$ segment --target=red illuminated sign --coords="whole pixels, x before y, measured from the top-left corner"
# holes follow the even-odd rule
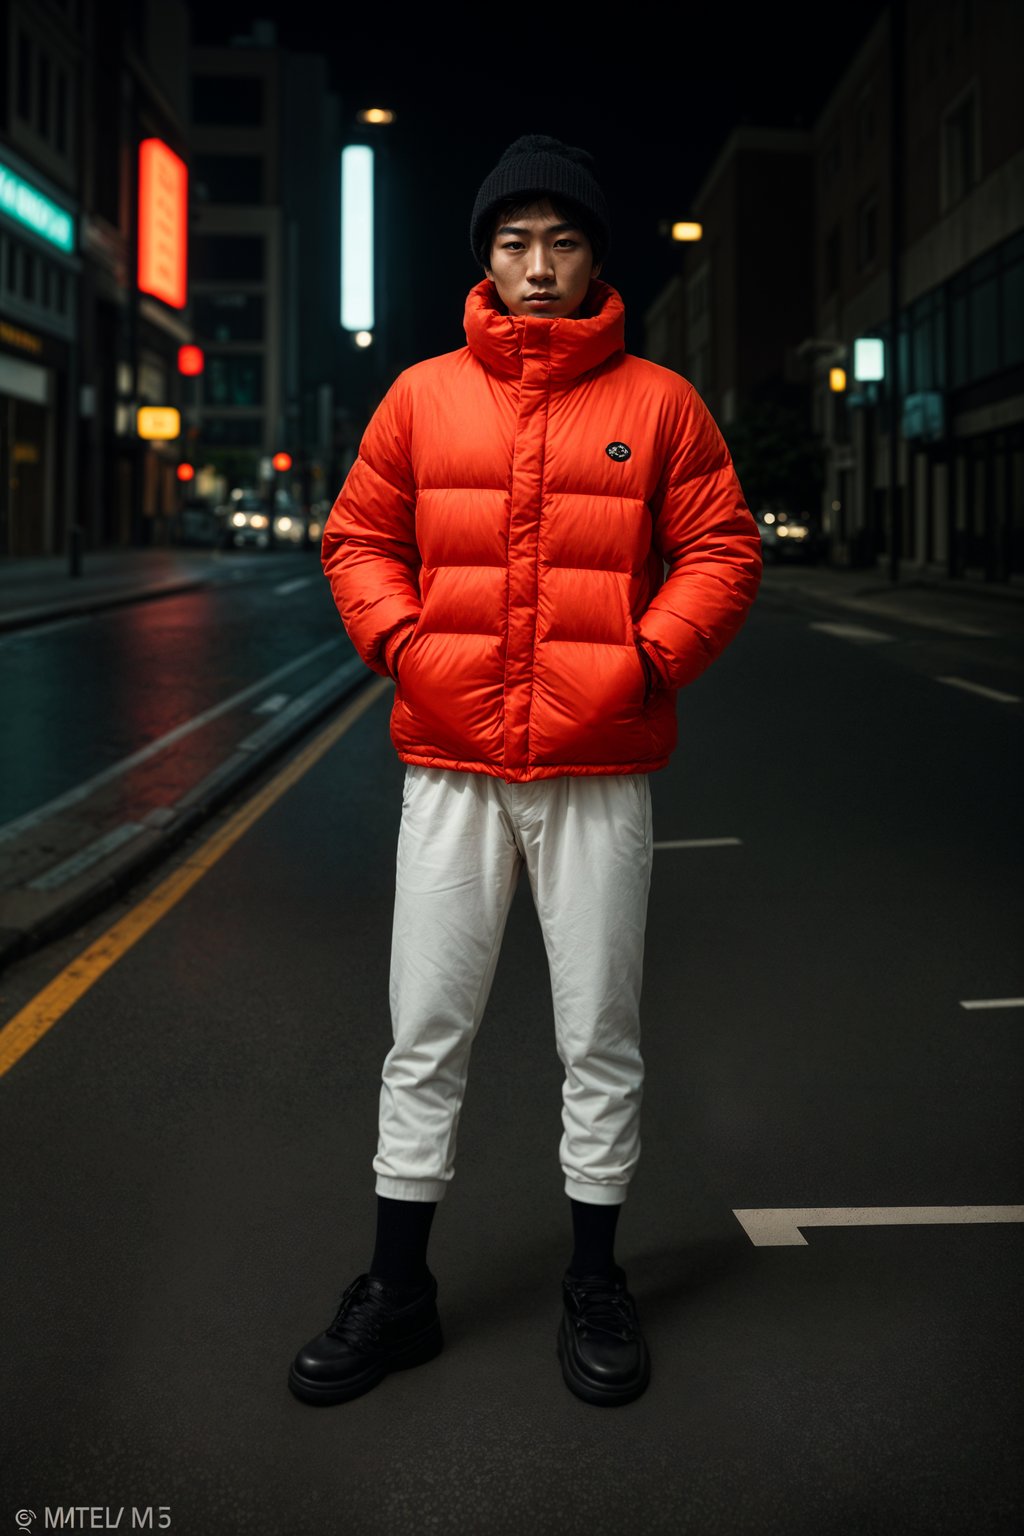
[[[278,452],[273,456],[272,461],[273,468],[278,471],[286,471],[292,467],[292,456],[286,452]]]
[[[184,376],[196,376],[202,374],[204,370],[204,353],[200,347],[193,345],[184,345],[178,348],[178,370]]]
[[[191,481],[194,477],[195,472],[193,467],[190,463],[182,462],[177,467],[177,478],[183,482]]]
[[[173,308],[185,307],[187,284],[187,196],[188,172],[185,163],[161,139],[148,138],[139,145],[138,290],[154,295]]]

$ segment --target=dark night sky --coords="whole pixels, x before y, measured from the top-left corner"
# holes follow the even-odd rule
[[[880,0],[831,8],[801,3],[740,10],[713,4],[665,8],[514,5],[502,7],[393,8],[372,2],[357,10],[308,0],[188,0],[196,44],[224,44],[256,16],[276,20],[279,45],[325,54],[347,119],[365,105],[388,105],[399,115],[387,132],[400,206],[409,214],[401,225],[416,321],[402,364],[463,345],[462,316],[466,292],[482,276],[469,251],[468,222],[477,189],[508,143],[524,132],[549,133],[592,152],[611,210],[613,242],[601,277],[620,290],[627,307],[627,348],[642,348],[644,310],[676,268],[679,250],[658,231],[659,220],[689,216],[689,203],[735,125],[808,128],[885,6]],[[676,25],[672,42],[665,33],[666,16]],[[764,231],[764,239],[786,238],[786,231]]]

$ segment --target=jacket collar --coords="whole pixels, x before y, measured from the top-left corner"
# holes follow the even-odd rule
[[[578,318],[511,315],[501,302],[491,279],[485,278],[471,289],[466,300],[464,324],[469,348],[482,363],[497,374],[518,379],[525,374],[540,371],[549,382],[568,382],[596,367],[617,352],[624,352],[625,318],[624,302],[616,289],[599,279],[592,279]]]

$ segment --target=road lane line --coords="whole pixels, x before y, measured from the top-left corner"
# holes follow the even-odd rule
[[[1024,997],[1012,997],[1008,998],[1001,998],[966,1000],[961,1000],[960,1007],[967,1009],[980,1009],[1013,1008],[1024,1006]]]
[[[275,595],[287,595],[303,587],[308,586],[314,581],[314,576],[306,576],[290,580],[276,586],[272,590]],[[323,577],[317,577],[318,583]]]
[[[987,698],[1000,702],[1017,703],[1021,702],[1020,697],[954,676],[937,676],[936,681],[961,688]]]
[[[0,1029],[0,1077],[5,1073],[52,1028],[85,992],[163,917],[291,786],[307,773],[393,684],[391,678],[377,677],[308,745],[152,891],[94,941]]]
[[[1024,1223],[1024,1205],[966,1205],[961,1206],[832,1208],[769,1208],[735,1209],[733,1213],[755,1246],[807,1246],[807,1242],[800,1231],[800,1227],[999,1223]]]
[[[896,637],[855,623],[824,622],[810,622],[810,628],[862,643],[892,642]]]
[[[742,844],[742,840],[737,837],[723,836],[725,837],[694,839],[684,839],[655,841],[653,845],[655,849],[674,848],[689,848],[727,846],[737,846]]]
[[[283,693],[278,693],[270,696],[254,708],[253,713],[260,714],[264,713],[268,714],[277,712],[288,702],[290,695]]]
[[[14,820],[0,826],[0,844],[9,841],[24,831],[88,797],[96,789],[125,773],[266,688],[270,684],[308,663],[327,650],[337,648],[338,641],[333,639],[323,643],[200,714],[186,721],[163,736],[61,795]]]

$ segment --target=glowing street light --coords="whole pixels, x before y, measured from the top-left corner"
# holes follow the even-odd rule
[[[373,343],[374,338],[372,332],[368,330],[360,330],[354,334],[353,339],[356,346],[364,349],[370,347]]]
[[[374,150],[366,145],[347,145],[341,153],[341,215],[342,219],[341,322],[343,328],[352,332],[371,331],[375,322],[374,305]]]
[[[847,377],[846,372],[843,368],[837,367],[831,367],[829,370],[829,386],[831,392],[838,393],[846,392],[847,382]]]
[[[671,229],[671,239],[678,242],[697,242],[702,239],[703,228],[701,223],[693,221],[679,221],[672,224]]]
[[[357,114],[358,121],[368,124],[378,125],[385,124],[392,124],[395,120],[395,114],[391,109],[373,108],[360,110]]]

